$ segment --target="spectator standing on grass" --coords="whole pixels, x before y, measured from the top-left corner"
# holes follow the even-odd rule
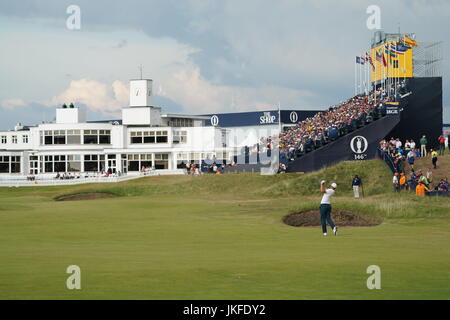
[[[398,174],[396,171],[393,176],[393,181],[392,179],[393,187],[394,192],[398,192],[399,190],[399,183]]]
[[[404,172],[400,173],[399,184],[399,188],[400,190],[404,190],[406,187],[406,177],[404,173],[402,173]]]
[[[432,184],[433,179],[432,181],[432,172],[430,168],[428,168],[426,173],[426,177],[430,184],[431,182]]]
[[[416,144],[414,140],[410,140],[410,146],[411,150],[415,150],[416,146]]]
[[[354,194],[354,198],[360,198],[360,188],[362,188],[362,182],[361,178],[357,175],[356,174],[352,181],[352,186]]]
[[[411,142],[410,144],[409,140],[406,140],[404,148],[405,152],[405,154],[408,154],[411,149]]]
[[[414,151],[413,150],[412,148],[408,153],[407,155],[407,159],[408,163],[409,164],[411,169],[414,169],[414,164],[416,156]]]
[[[417,186],[416,187],[416,195],[423,196],[425,196],[427,190],[428,191],[429,191],[429,187],[428,189],[421,181],[419,181]]]
[[[423,135],[419,142],[420,142],[421,148],[421,155],[422,157],[426,157],[427,155],[427,151],[426,147],[427,143],[426,135]]]
[[[337,235],[337,228],[331,218],[331,198],[334,194],[337,187],[336,183],[331,184],[330,188],[326,189],[326,181],[322,179],[321,183],[320,190],[323,194],[320,206],[320,217],[322,228],[323,235],[327,237],[327,230],[326,223],[328,222],[333,231],[334,235]]]
[[[444,155],[445,149],[445,137],[442,135],[440,135],[439,139],[438,137],[439,147],[439,155]]]
[[[432,164],[433,164],[434,169],[436,169],[437,168],[438,154],[435,150],[431,149]]]

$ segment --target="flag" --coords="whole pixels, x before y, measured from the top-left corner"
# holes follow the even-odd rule
[[[412,46],[406,43],[404,39],[404,38],[399,41],[399,42],[403,47],[407,49],[407,50],[412,48]]]
[[[373,70],[375,70],[375,66],[372,59],[370,55],[366,52],[366,61],[368,61],[372,67]]]
[[[383,64],[385,68],[387,66],[387,62],[384,54],[382,53]]]
[[[383,60],[383,59],[382,55],[381,50],[379,51],[374,52],[377,54],[375,54],[376,56],[376,60],[380,62],[384,61]]]
[[[385,46],[385,53],[390,57],[394,57],[395,59],[396,55],[394,52],[393,52],[390,44],[386,43]]]
[[[397,42],[396,46],[396,50],[399,52],[403,53],[407,51],[407,50],[411,48],[412,47],[408,47],[404,45],[400,40],[399,42]]]
[[[403,50],[404,48],[401,44],[397,43],[395,44],[391,44],[389,48],[392,53],[402,55],[407,50]],[[397,56],[392,56],[395,57]]]
[[[404,38],[404,42],[412,47],[418,46],[418,45],[417,41],[414,40],[409,37],[410,36],[405,35]]]
[[[356,57],[356,62],[357,64],[361,64],[364,65],[365,63],[364,58],[359,56]]]

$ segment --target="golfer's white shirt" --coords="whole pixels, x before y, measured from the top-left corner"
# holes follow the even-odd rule
[[[321,202],[321,204],[331,204],[331,197],[334,195],[335,191],[335,190],[331,189],[326,189],[325,193],[323,195]]]

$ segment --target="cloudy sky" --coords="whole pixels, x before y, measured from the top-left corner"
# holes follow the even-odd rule
[[[418,41],[444,41],[444,60],[450,52],[447,37],[450,26],[450,0],[398,0],[394,1],[332,0],[152,0],[105,1],[101,0],[34,0],[0,1],[0,129],[10,129],[17,122],[32,124],[53,119],[55,106],[72,102],[87,109],[88,119],[112,119],[120,116],[120,108],[128,104],[128,80],[140,77],[138,66],[143,64],[143,76],[154,80],[154,103],[168,112],[199,113],[244,111],[269,109],[280,103],[283,108],[308,109],[322,109],[350,97],[354,92],[354,56],[369,48],[373,31],[366,27],[368,5],[378,5],[381,9],[381,29],[387,32],[396,32],[400,26],[402,32],[414,32]],[[81,8],[81,30],[69,30],[65,23],[70,15],[65,12],[71,4]],[[444,107],[450,107],[450,96],[447,92],[450,69],[444,61]],[[446,112],[444,121],[450,122],[450,113]]]

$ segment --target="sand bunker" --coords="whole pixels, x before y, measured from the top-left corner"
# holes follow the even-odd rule
[[[100,199],[111,198],[115,197],[115,195],[108,193],[103,193],[97,192],[95,193],[84,193],[68,195],[61,196],[55,199],[57,201],[67,201],[86,200],[91,200]]]
[[[332,219],[338,227],[348,226],[357,227],[375,226],[382,223],[382,218],[377,216],[354,212],[338,210],[333,209],[331,215]],[[283,222],[288,225],[296,227],[305,227],[320,226],[320,214],[319,210],[310,210],[308,211],[303,211],[289,214],[283,217]]]

